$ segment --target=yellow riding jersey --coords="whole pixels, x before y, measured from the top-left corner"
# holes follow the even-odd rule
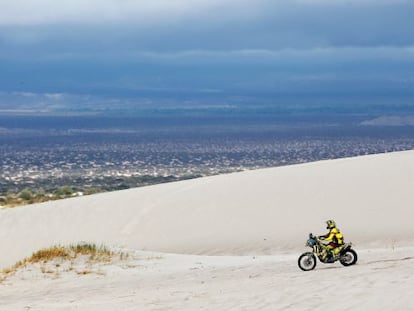
[[[324,240],[327,241],[331,241],[336,244],[338,245],[342,245],[343,243],[343,236],[341,232],[336,228],[332,228],[328,234],[326,235]]]

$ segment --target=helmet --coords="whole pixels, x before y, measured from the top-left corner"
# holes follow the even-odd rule
[[[327,229],[332,229],[336,227],[336,225],[335,221],[331,220],[327,220],[326,222],[327,226]]]

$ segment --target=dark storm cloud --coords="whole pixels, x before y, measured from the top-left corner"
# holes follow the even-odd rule
[[[16,13],[7,15],[7,10],[0,13],[1,37],[2,46],[18,47],[27,45],[43,49],[51,48],[63,51],[82,50],[93,52],[102,48],[116,51],[123,48],[145,51],[176,51],[201,49],[208,50],[269,49],[357,46],[407,46],[414,45],[412,31],[414,24],[412,17],[414,2],[409,1],[274,1],[261,0],[252,2],[240,1],[207,2],[201,1],[153,1],[154,5],[148,7],[142,6],[143,1],[127,1],[118,3],[130,3],[123,9],[110,13],[112,8],[118,6],[112,1],[93,1],[86,5],[78,1],[73,1],[78,7],[74,4],[57,8],[56,14],[47,14],[39,8],[32,14]],[[45,6],[48,2],[53,8],[53,1],[37,1]],[[103,15],[100,20],[99,13]]]
[[[332,97],[351,96],[358,94],[386,94],[410,98],[414,79],[414,20],[411,15],[414,10],[414,1],[333,0],[251,1],[219,0],[201,1],[178,0],[140,1],[125,0],[63,1],[42,0],[24,1],[1,1],[0,18],[0,80],[3,92],[66,93],[123,96],[143,96],[157,100],[161,97],[186,94],[193,99],[208,94],[196,90],[216,90],[214,101],[221,96],[250,96],[256,98],[266,96],[276,98],[281,94],[328,94]]]

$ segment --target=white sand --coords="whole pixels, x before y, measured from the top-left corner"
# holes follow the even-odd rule
[[[62,274],[56,280],[38,273],[17,275],[0,286],[0,310],[196,310],[324,310],[334,303],[336,310],[387,310],[399,308],[414,309],[414,303],[409,295],[414,287],[414,275],[411,270],[414,262],[413,190],[414,186],[414,151],[320,162],[218,176],[65,200],[0,211],[0,267],[4,268],[29,255],[36,250],[59,243],[94,242],[128,249],[136,255],[127,262],[102,267],[103,275],[95,274],[80,276],[76,274]],[[348,241],[352,241],[361,256],[357,266],[345,268],[339,264],[329,265],[318,264],[315,271],[305,273],[299,270],[296,263],[298,255],[307,249],[303,246],[309,232],[325,233],[324,220],[334,218]],[[161,259],[149,255],[141,250],[154,251]],[[165,252],[186,254],[173,255]]]

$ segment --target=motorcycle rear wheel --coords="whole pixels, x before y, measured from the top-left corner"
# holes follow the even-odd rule
[[[347,249],[344,254],[342,254],[339,260],[342,265],[344,266],[348,266],[352,265],[356,263],[358,258],[357,253],[352,249]]]
[[[301,270],[305,271],[309,271],[313,270],[316,266],[317,261],[315,255],[311,252],[305,252],[307,253],[303,253],[298,259],[298,265]]]

